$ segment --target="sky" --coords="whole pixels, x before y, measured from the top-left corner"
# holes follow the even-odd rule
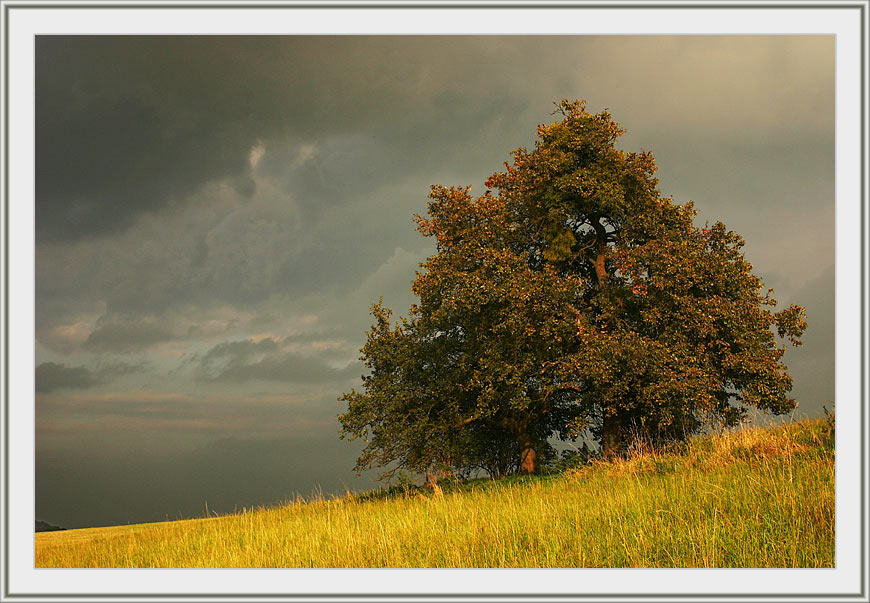
[[[651,150],[657,161],[660,192],[680,203],[694,201],[700,225],[719,220],[746,238],[745,254],[781,305],[805,305],[809,324],[803,346],[786,352],[800,416],[819,416],[834,398],[834,36],[435,36],[139,37],[42,35],[36,38],[36,518],[69,528],[166,520],[270,504],[305,496],[375,488],[377,470],[358,476],[351,470],[363,444],[338,439],[341,393],[360,387],[364,367],[359,358],[372,303],[382,297],[396,317],[407,314],[415,272],[435,245],[414,231],[413,215],[424,213],[432,184],[471,186],[475,194],[517,147],[532,147],[537,124],[553,122],[554,101],[583,98],[592,113],[607,108],[628,131],[618,145],[627,151]]]

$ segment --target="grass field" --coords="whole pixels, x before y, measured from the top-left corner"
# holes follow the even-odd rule
[[[36,533],[36,567],[830,567],[834,566],[834,451],[832,422],[821,420],[800,422],[769,429],[748,429],[713,437],[702,437],[667,451],[639,451],[629,459],[609,463],[597,462],[556,475],[494,481],[482,480],[444,488],[442,492],[412,491],[307,502],[219,517],[128,526]]]

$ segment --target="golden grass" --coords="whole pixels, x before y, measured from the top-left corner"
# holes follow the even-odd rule
[[[832,427],[823,421],[807,421],[773,429],[748,429],[713,437],[700,438],[667,451],[639,451],[628,460],[596,463],[555,476],[475,482],[445,489],[440,496],[413,490],[391,496],[360,496],[298,503],[215,518],[36,534],[36,567],[832,567],[834,563],[834,460]]]

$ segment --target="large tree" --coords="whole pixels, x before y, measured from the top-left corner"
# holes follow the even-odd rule
[[[485,195],[473,199],[468,188],[432,187],[428,218],[417,217],[419,232],[436,238],[437,252],[423,266],[412,288],[421,301],[394,327],[385,308],[374,307],[376,322],[362,351],[369,370],[361,391],[343,395],[349,410],[340,417],[344,435],[368,439],[357,468],[388,465],[422,471],[438,465],[453,467],[488,466],[496,473],[513,466],[534,473],[539,455],[550,453],[549,437],[573,438],[586,430],[598,439],[605,455],[620,454],[636,431],[658,440],[683,438],[710,424],[735,425],[750,406],[780,414],[794,408],[789,377],[775,333],[797,345],[805,327],[803,308],[792,306],[774,314],[775,302],[742,254],[743,240],[720,223],[697,228],[695,209],[659,195],[651,153],[630,153],[615,148],[623,129],[605,112],[590,115],[582,102],[563,101],[558,107],[562,120],[539,128],[534,150],[518,149],[504,171],[490,177]]]
[[[728,426],[739,422],[748,405],[780,414],[792,409],[791,380],[781,359],[785,349],[776,342],[772,328],[796,345],[806,326],[803,309],[795,305],[773,314],[776,304],[741,252],[743,240],[720,223],[700,229],[694,225],[696,213],[690,204],[679,205],[658,193],[655,161],[649,152],[633,153],[616,149],[616,140],[625,132],[606,111],[590,115],[581,101],[562,101],[558,107],[562,121],[539,127],[535,150],[517,149],[513,163],[487,181],[524,221],[545,265],[556,266],[562,274],[577,274],[588,284],[579,307],[575,354],[564,360],[564,368],[581,383],[580,404],[593,420],[605,455],[621,453],[632,430],[640,428],[655,438],[683,437],[714,421]]]

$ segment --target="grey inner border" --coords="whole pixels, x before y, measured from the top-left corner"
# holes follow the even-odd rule
[[[3,242],[4,254],[3,293],[4,297],[3,340],[3,452],[4,456],[3,477],[4,492],[2,593],[0,600],[140,600],[144,599],[187,600],[191,599],[222,600],[330,600],[343,601],[366,600],[541,600],[554,601],[623,599],[628,600],[713,600],[736,599],[759,600],[783,599],[800,600],[867,600],[866,526],[867,522],[866,477],[867,449],[865,407],[867,396],[866,286],[867,255],[866,222],[867,180],[865,147],[867,100],[865,93],[867,48],[866,27],[868,0],[811,4],[763,3],[737,4],[712,2],[655,4],[655,0],[625,4],[591,3],[533,3],[513,4],[465,3],[457,5],[423,1],[414,3],[369,2],[361,1],[331,4],[308,3],[292,4],[177,4],[157,5],[146,3],[128,2],[124,4],[96,3],[31,4],[27,2],[3,2],[4,36],[3,84],[4,88],[4,184],[3,197],[4,221]],[[145,8],[164,9],[256,9],[261,8],[290,10],[303,8],[334,9],[362,8],[369,9],[563,9],[704,9],[838,9],[859,10],[860,24],[861,116],[861,178],[860,182],[861,250],[861,353],[860,402],[861,444],[860,476],[861,506],[860,592],[852,594],[809,593],[795,594],[746,593],[734,594],[699,593],[648,594],[641,595],[621,593],[524,594],[417,593],[351,594],[308,593],[230,594],[138,594],[122,593],[62,594],[38,593],[16,594],[9,591],[9,425],[9,194],[9,17],[12,9],[40,9],[44,8],[107,9]]]

